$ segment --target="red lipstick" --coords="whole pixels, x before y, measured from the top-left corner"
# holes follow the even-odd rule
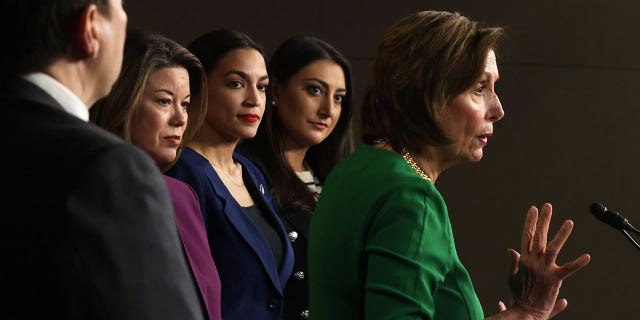
[[[243,114],[236,116],[248,122],[253,123],[254,123],[260,120],[260,116],[259,116],[256,114]]]

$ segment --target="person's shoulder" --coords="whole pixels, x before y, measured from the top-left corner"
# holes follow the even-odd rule
[[[168,171],[172,177],[176,177],[174,173],[180,172],[184,173],[189,172],[198,172],[204,170],[202,169],[210,167],[209,161],[203,156],[194,150],[186,146],[181,153],[179,157],[175,163]]]
[[[116,158],[133,159],[142,159],[146,162],[155,165],[144,151],[133,145],[125,141],[120,137],[90,122],[84,121],[66,113],[62,112],[58,112],[59,116],[51,117],[47,118],[53,123],[47,127],[38,126],[47,132],[41,137],[41,143],[46,144],[57,145],[60,152],[69,153],[78,160],[90,162],[95,160],[100,157],[108,156],[111,160],[102,165],[118,165]]]
[[[396,198],[433,199],[431,201],[441,201],[442,197],[431,181],[421,178],[400,155],[394,152],[362,144],[351,154],[336,165],[325,182],[322,193],[329,193],[337,184],[342,186],[337,193],[341,193],[344,189],[358,189],[372,197],[389,198]]]
[[[164,180],[166,185],[170,192],[183,193],[194,193],[193,189],[186,182],[165,174],[163,174],[162,177]]]
[[[76,132],[68,139],[79,144],[85,145],[90,153],[99,154],[105,153],[114,157],[137,158],[141,157],[147,159],[149,158],[145,152],[139,148],[129,143],[128,143],[118,136],[97,126],[93,123],[81,121],[82,123],[75,128]]]
[[[186,199],[193,200],[197,203],[198,199],[197,195],[193,188],[187,183],[183,181],[165,174],[163,174],[162,177],[164,180],[168,190],[171,195],[174,202],[177,200],[182,200]]]
[[[185,182],[192,187],[199,189],[199,187],[193,187],[196,186],[201,186],[208,185],[206,182],[211,176],[216,174],[208,160],[197,152],[189,147],[185,147],[177,160],[165,173],[165,174],[169,176]]]
[[[180,180],[165,174],[166,175],[162,175],[162,177],[169,190],[184,190],[185,187],[187,187],[186,183]]]

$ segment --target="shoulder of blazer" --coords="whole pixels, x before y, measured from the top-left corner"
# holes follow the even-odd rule
[[[206,176],[204,172],[209,165],[208,161],[202,156],[190,148],[186,146],[177,161],[166,173],[167,175],[187,183],[198,192],[201,191],[201,185],[206,178]]]
[[[19,77],[13,77],[9,79],[2,80],[2,90],[0,90],[0,99],[7,100],[14,100],[27,101],[51,107],[63,111],[63,107],[50,95],[45,91],[36,85],[26,80]]]

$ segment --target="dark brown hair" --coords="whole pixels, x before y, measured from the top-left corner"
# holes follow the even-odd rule
[[[252,38],[245,34],[236,30],[222,28],[201,35],[191,42],[187,48],[200,59],[207,75],[213,71],[219,61],[228,53],[237,49],[250,48],[254,49],[263,54],[262,48]]]
[[[269,91],[265,113],[255,138],[247,141],[243,147],[249,148],[248,152],[253,152],[262,163],[271,180],[272,188],[271,192],[277,205],[282,208],[310,211],[314,209],[316,202],[315,196],[293,171],[286,158],[283,137],[283,126],[272,104],[274,92],[279,85],[285,86],[289,80],[301,70],[312,63],[319,60],[329,60],[340,66],[345,77],[346,93],[342,102],[342,107],[340,117],[332,133],[320,143],[309,148],[305,157],[305,161],[311,168],[318,179],[323,183],[330,170],[343,158],[353,150],[351,123],[353,112],[353,89],[351,75],[351,68],[346,58],[336,49],[328,43],[320,39],[306,35],[298,35],[285,40],[274,52],[267,65],[271,85]]]
[[[426,145],[441,146],[450,142],[449,138],[445,136],[437,121],[439,116],[450,100],[470,87],[477,80],[484,68],[485,58],[490,50],[494,50],[505,33],[501,27],[483,27],[456,12],[422,11],[410,15],[398,21],[385,33],[378,47],[370,80],[364,96],[361,112],[360,133],[363,142],[370,143],[379,138],[387,138],[395,149],[404,147],[413,152],[421,152]]]
[[[0,67],[2,75],[16,75],[41,70],[50,64],[57,58],[68,52],[72,43],[73,31],[77,24],[77,19],[82,11],[91,4],[96,4],[99,12],[107,17],[111,16],[109,0],[3,0],[0,6],[1,18],[0,26],[2,38],[5,43],[10,44],[10,48],[3,50],[3,56]]]

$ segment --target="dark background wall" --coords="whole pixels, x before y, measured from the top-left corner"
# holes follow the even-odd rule
[[[510,262],[507,247],[517,248],[527,207],[549,202],[554,205],[553,233],[565,218],[575,221],[575,230],[561,254],[559,262],[565,262],[585,252],[592,254],[592,263],[564,283],[560,296],[569,299],[569,308],[555,319],[637,319],[640,312],[640,300],[637,293],[640,285],[640,253],[618,232],[596,220],[588,211],[592,201],[601,201],[610,208],[622,212],[633,223],[640,226],[640,202],[636,185],[640,177],[640,146],[636,145],[640,137],[640,104],[637,97],[640,92],[640,45],[636,39],[640,27],[640,3],[631,1],[443,1],[347,1],[255,1],[139,0],[126,2],[130,26],[149,31],[160,32],[186,45],[199,34],[220,27],[232,28],[248,33],[265,47],[268,56],[282,40],[293,34],[311,34],[330,42],[349,58],[353,67],[357,102],[368,77],[373,54],[379,38],[393,22],[413,11],[431,9],[458,11],[472,19],[506,27],[509,35],[499,53],[500,80],[496,86],[507,115],[497,126],[481,162],[450,169],[439,178],[437,184],[448,204],[460,256],[472,275],[476,289],[487,315],[497,312],[497,299],[508,299],[506,277]]]

